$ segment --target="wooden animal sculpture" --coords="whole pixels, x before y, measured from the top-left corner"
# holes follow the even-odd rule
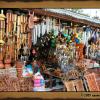
[[[34,10],[31,15],[31,12],[29,10],[29,17],[28,21],[29,19],[28,24],[29,29],[32,29],[34,26],[34,22],[38,20],[39,19],[35,16],[34,15]]]

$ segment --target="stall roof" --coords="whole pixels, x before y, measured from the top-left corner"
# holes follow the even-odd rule
[[[46,11],[50,11],[56,13],[62,14],[63,15],[67,15],[80,19],[82,19],[92,22],[99,24],[100,24],[100,20],[99,19],[91,18],[88,16],[87,16],[77,13],[71,11],[66,9],[45,9]]]
[[[74,22],[79,23],[86,25],[88,25],[94,27],[100,28],[100,20],[98,19],[91,18],[87,16],[76,13],[73,12],[66,9],[31,9],[34,10],[35,13],[41,15],[49,16],[61,19]]]

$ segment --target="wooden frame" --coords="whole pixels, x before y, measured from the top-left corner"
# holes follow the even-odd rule
[[[75,92],[69,92],[67,93],[63,92],[53,93],[55,92],[49,93],[45,92],[41,93],[41,92],[36,93],[35,91],[35,93],[31,92],[1,92],[0,95],[0,99],[3,100],[3,98],[33,98],[33,97],[36,98],[41,98],[45,100],[46,99],[53,99],[60,98],[57,100],[61,99],[65,99],[66,100],[66,98],[69,99],[85,99],[85,100],[90,98],[95,99],[99,99],[100,97],[100,93],[98,92],[77,92],[79,93]],[[27,3],[23,2],[11,2],[8,4],[9,3],[1,0],[0,1],[0,7],[2,8],[6,7],[9,8],[13,7],[11,8],[34,8],[32,7],[37,8],[46,7],[50,8],[49,7],[57,8],[64,7],[74,7],[74,8],[76,7],[81,8],[79,7],[84,8],[96,8],[100,7],[100,1],[98,0],[93,1],[91,0],[80,1],[76,2],[76,0],[71,1],[73,0],[70,1],[72,2],[67,2],[64,0],[62,1],[64,2],[59,2],[57,1],[59,0],[54,0],[58,2],[42,2],[37,3],[39,2],[33,2],[35,3],[31,2]],[[13,99],[9,99],[11,100]]]

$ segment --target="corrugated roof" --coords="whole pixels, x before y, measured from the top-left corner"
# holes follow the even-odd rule
[[[78,19],[82,19],[85,20],[98,24],[100,24],[100,20],[98,19],[91,18],[88,16],[83,15],[78,13],[75,13],[66,9],[46,9],[44,10],[48,11],[60,14],[64,15],[68,15]]]

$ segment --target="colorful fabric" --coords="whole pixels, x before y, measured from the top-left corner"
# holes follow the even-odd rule
[[[43,87],[37,87],[39,88],[35,87],[34,86],[33,91],[36,91],[34,92],[39,91],[45,91],[44,85]]]
[[[35,74],[34,77],[34,89],[32,90],[36,91],[40,91],[44,90],[45,86],[45,82],[43,77],[39,72]]]
[[[22,76],[25,77],[32,77],[33,73],[33,69],[31,64],[29,65],[27,65],[23,67],[23,71]]]

